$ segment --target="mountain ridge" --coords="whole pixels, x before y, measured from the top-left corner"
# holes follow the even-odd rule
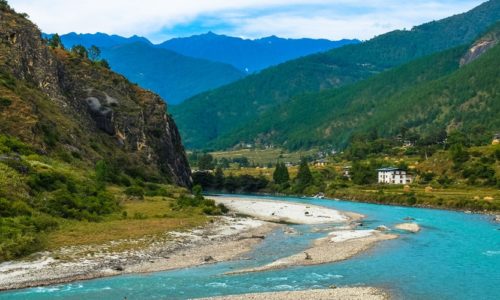
[[[413,61],[352,85],[333,90],[298,96],[288,103],[265,114],[250,127],[243,126],[234,134],[223,137],[222,141],[240,140],[245,143],[279,144],[291,149],[307,148],[312,146],[331,145],[338,149],[346,145],[353,135],[375,131],[386,138],[400,134],[400,129],[424,136],[430,136],[436,132],[460,130],[464,134],[475,134],[473,140],[480,139],[488,140],[500,127],[498,110],[499,96],[497,89],[500,85],[498,68],[500,27],[499,22],[492,30],[469,46],[462,46]],[[477,46],[489,44],[481,53],[477,53]],[[464,58],[470,57],[471,52],[475,58],[463,64]]]
[[[297,95],[331,89],[351,84],[415,59],[458,46],[470,43],[498,20],[500,15],[500,0],[490,0],[467,12],[436,21],[426,23],[408,30],[393,31],[357,45],[349,45],[322,53],[308,56],[284,63],[267,69],[226,86],[192,97],[179,106],[173,107],[172,112],[178,123],[187,148],[202,148],[216,145],[218,138],[244,126],[251,127],[262,115],[287,102]],[[239,142],[233,139],[233,145]],[[223,145],[230,146],[227,142]]]
[[[130,80],[161,95],[169,104],[177,104],[181,102],[185,99],[204,91],[213,89],[235,81],[244,77],[244,73],[229,65],[196,58],[188,57],[166,49],[156,48],[140,42],[134,42],[101,49],[101,56],[108,61],[113,70],[125,76]]]
[[[174,38],[166,41],[157,45],[159,47],[171,50],[188,56],[212,60],[230,64],[247,73],[253,73],[274,65],[309,54],[321,52],[346,45],[359,43],[361,41],[354,39],[344,39],[336,41],[321,39],[302,38],[298,39],[281,38],[276,36],[271,36],[254,39],[246,39],[219,34],[210,31],[207,33],[188,37]]]

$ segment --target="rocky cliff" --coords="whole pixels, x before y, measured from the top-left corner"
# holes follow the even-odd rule
[[[129,82],[122,76],[112,72],[102,65],[58,47],[47,47],[47,41],[42,39],[40,30],[24,16],[16,13],[3,3],[0,8],[0,133],[14,136],[33,145],[42,153],[49,155],[66,156],[71,155],[92,164],[101,159],[112,160],[127,168],[134,169],[138,175],[166,181],[183,186],[191,186],[190,170],[176,125],[167,112],[165,103],[160,97]]]

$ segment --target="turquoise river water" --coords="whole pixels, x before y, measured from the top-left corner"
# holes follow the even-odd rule
[[[222,273],[245,267],[257,266],[300,251],[306,248],[312,240],[327,234],[318,231],[318,226],[294,225],[301,235],[286,235],[280,230],[275,231],[260,245],[248,255],[248,259],[158,273],[119,276],[44,287],[4,292],[0,293],[0,299],[125,299],[180,299],[255,292],[293,290],[327,287],[331,285],[342,286],[374,286],[386,289],[397,299],[500,299],[500,225],[493,223],[491,216],[466,214],[459,212],[369,204],[340,201],[285,197],[264,197],[269,199],[308,203],[361,213],[367,216],[363,223],[365,228],[373,228],[379,225],[391,226],[402,222],[407,215],[414,218],[422,227],[422,231],[416,234],[400,232],[399,239],[382,242],[373,249],[354,258],[343,262],[316,266],[300,267],[265,272],[226,276]]]

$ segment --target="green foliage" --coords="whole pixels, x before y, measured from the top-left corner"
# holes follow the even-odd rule
[[[203,154],[198,160],[198,168],[201,170],[212,170],[214,169],[213,156],[209,154]]]
[[[219,178],[208,172],[196,172],[192,175],[194,187],[199,186],[206,190],[210,190],[225,191],[231,193],[233,193],[237,191],[247,193],[257,192],[263,189],[267,186],[269,182],[266,178],[262,176],[240,175],[235,177],[231,173],[228,177],[221,174],[218,175]],[[195,192],[194,188],[192,192]]]
[[[259,141],[265,144],[282,145],[290,149],[305,148],[316,145],[327,137],[326,144],[333,140],[345,142],[358,121],[365,119],[370,111],[377,110],[380,102],[392,94],[394,101],[409,103],[418,99],[409,96],[399,100],[402,90],[410,86],[433,79],[458,67],[458,59],[463,53],[458,54],[456,59],[445,64],[435,61],[431,65],[419,60],[427,68],[439,70],[433,74],[413,72],[408,69],[386,75],[379,85],[369,88],[360,84],[356,88],[336,90],[336,88],[354,83],[421,57],[470,43],[498,20],[500,5],[497,1],[489,1],[469,12],[418,26],[408,30],[399,30],[387,33],[360,44],[346,46],[323,53],[308,56],[273,67],[226,86],[198,95],[173,108],[172,112],[178,124],[185,143],[189,148],[229,148],[243,141],[251,143]],[[434,111],[428,115],[417,113],[410,120],[410,126],[415,121],[421,123],[420,118],[426,116],[433,121],[442,107],[437,105],[439,97],[433,97],[422,107]],[[398,125],[391,121],[384,129],[398,130],[406,121],[406,114],[400,118],[398,112],[393,109],[387,115],[398,119]],[[460,89],[459,93],[465,92],[459,99],[472,95],[466,86]],[[465,86],[480,81],[465,79],[459,83]],[[340,129],[335,127],[337,118],[344,115]],[[405,111],[415,112],[414,107],[410,105]],[[491,63],[489,73],[499,63]],[[418,97],[425,99],[427,93],[421,93]],[[315,94],[321,90],[332,90],[325,93]],[[414,69],[422,72],[422,67]],[[298,96],[309,93],[313,95]],[[361,112],[355,114],[353,109]]]
[[[58,226],[57,221],[53,218],[42,215],[33,216],[3,217],[0,218],[0,246],[0,261],[10,260],[42,249],[44,244],[43,237],[44,232],[52,230]]]
[[[87,50],[84,46],[80,45],[74,45],[70,51],[78,57],[83,59],[88,58],[89,54]]]
[[[101,53],[101,51],[97,46],[93,45],[88,49],[88,58],[93,61],[95,62],[99,60]]]
[[[12,100],[8,99],[9,98],[0,97],[0,110],[4,109],[8,107],[12,104]]]
[[[110,69],[110,66],[108,61],[104,59],[100,59],[102,60],[99,60],[95,62],[96,64],[97,65],[101,67],[106,69]]]
[[[306,186],[312,183],[313,179],[308,163],[306,159],[302,159],[300,164],[299,167],[297,175],[295,179],[296,184],[304,186]]]
[[[455,164],[461,164],[467,162],[469,159],[469,153],[464,148],[461,144],[453,144],[450,149],[451,158]]]
[[[47,171],[43,171],[31,174],[28,179],[27,183],[32,190],[38,192],[47,191],[51,192],[56,190],[65,188],[66,184],[69,180],[64,174],[55,171],[49,170]]]
[[[9,10],[10,10],[10,7],[7,1],[8,0],[0,0],[0,10],[4,11]]]
[[[143,199],[145,194],[144,190],[142,187],[135,185],[125,189],[125,194],[129,196],[134,197],[141,199]]]
[[[3,135],[0,135],[0,153],[15,153],[23,155],[28,155],[33,153],[33,148],[30,146],[24,143],[18,139],[17,138]]]
[[[48,46],[52,48],[59,48],[64,49],[64,47],[61,40],[60,36],[56,33],[49,38],[48,42]]]
[[[119,206],[118,203],[112,195],[105,192],[100,192],[92,191],[88,193],[76,194],[61,189],[54,193],[43,209],[47,213],[56,216],[64,218],[93,221],[98,221],[102,215],[109,214],[118,210]]]
[[[377,181],[377,177],[375,168],[373,167],[371,163],[369,164],[365,163],[361,163],[357,161],[354,161],[351,171],[352,173],[352,180],[355,184],[362,185],[374,183]]]
[[[60,136],[55,123],[50,121],[40,121],[37,125],[37,129],[39,129],[42,133],[44,142],[48,147],[53,148],[56,146],[60,139]]]
[[[288,182],[289,182],[290,178],[288,170],[285,164],[281,162],[277,162],[275,170],[273,174],[273,179],[276,184],[284,184]]]
[[[224,180],[225,180],[223,171],[221,167],[217,167],[215,173],[213,181],[213,188],[217,190],[222,190],[224,186]]]
[[[108,166],[105,161],[101,160],[97,162],[95,167],[96,181],[98,189],[104,189],[107,181],[108,181],[110,175]]]
[[[195,191],[195,195],[191,197],[192,196],[183,196],[177,199],[174,209],[180,210],[190,208],[201,208],[202,213],[209,215],[220,215],[228,212],[228,210],[223,204],[216,205],[214,201],[209,199],[205,199],[201,194],[201,187],[196,185],[194,189]]]

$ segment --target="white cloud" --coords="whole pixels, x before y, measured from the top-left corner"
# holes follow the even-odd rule
[[[178,1],[146,0],[136,1],[114,0],[88,0],[82,1],[60,0],[9,0],[10,4],[18,11],[28,13],[33,21],[37,23],[44,32],[103,32],[129,36],[135,34],[146,36],[154,41],[176,34],[168,32],[179,25],[188,26],[193,22],[201,22],[208,20],[219,25],[217,32],[252,38],[273,35],[288,37],[307,37],[337,39],[342,38],[356,38],[367,39],[379,34],[398,28],[410,28],[414,25],[466,11],[481,3],[483,1],[449,0],[440,1],[432,0],[399,1],[395,0],[277,0],[186,0]]]

